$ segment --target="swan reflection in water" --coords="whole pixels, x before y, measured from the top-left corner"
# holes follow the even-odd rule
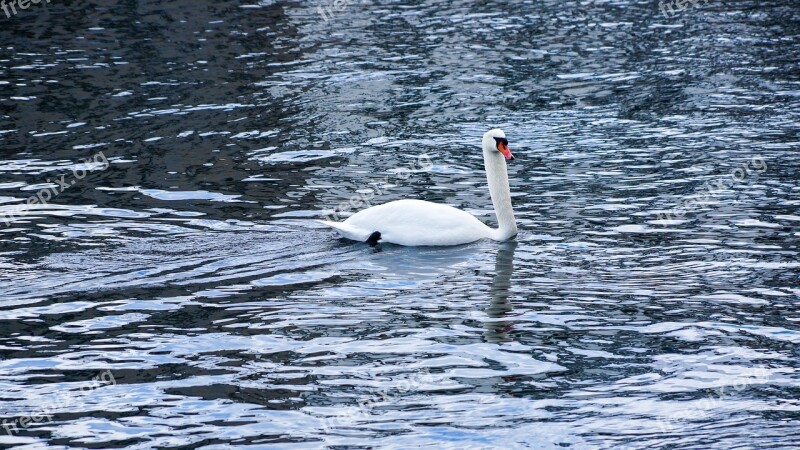
[[[518,245],[517,241],[508,241],[499,244],[462,246],[458,247],[414,247],[388,246],[371,249],[370,258],[358,261],[358,270],[370,272],[378,276],[371,277],[368,284],[371,288],[386,289],[423,289],[426,283],[434,282],[442,277],[457,275],[464,270],[473,268],[475,264],[492,246],[497,245],[494,273],[489,290],[490,298],[489,304],[484,311],[488,317],[482,322],[484,339],[491,343],[503,343],[513,339],[508,335],[512,329],[512,322],[507,319],[513,308],[509,298],[515,251]],[[478,298],[471,299],[476,308],[481,308],[485,297],[481,294]]]
[[[511,340],[509,334],[513,327],[512,322],[508,320],[504,320],[512,310],[513,306],[508,299],[513,271],[514,254],[518,243],[514,241],[509,241],[500,244],[497,252],[494,277],[490,289],[491,300],[485,311],[489,319],[483,323],[485,341],[492,343],[503,343]]]

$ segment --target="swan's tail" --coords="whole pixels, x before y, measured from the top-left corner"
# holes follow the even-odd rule
[[[373,231],[366,231],[343,222],[336,222],[321,220],[317,221],[334,229],[345,238],[358,241],[366,241],[371,235]]]

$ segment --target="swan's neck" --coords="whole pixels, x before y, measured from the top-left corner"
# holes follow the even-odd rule
[[[504,241],[509,239],[517,234],[517,228],[512,206],[506,163],[503,156],[497,151],[484,149],[484,158],[488,184],[498,223],[498,229],[492,231],[492,239],[499,241]]]

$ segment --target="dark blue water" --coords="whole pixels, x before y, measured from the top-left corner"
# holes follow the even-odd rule
[[[591,1],[262,2],[52,1],[0,17],[0,445],[21,448],[467,448],[792,449],[800,447],[800,295],[798,251],[800,240],[800,8],[791,0],[710,2],[663,14],[657,2]],[[459,207],[494,225],[480,150],[480,136],[491,127],[504,128],[517,159],[508,169],[520,235],[511,243],[480,242],[453,248],[408,248],[347,243],[313,221],[335,212],[343,218],[367,205],[415,197]]]

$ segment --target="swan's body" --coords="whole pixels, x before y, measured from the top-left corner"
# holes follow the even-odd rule
[[[483,153],[489,187],[498,221],[499,229],[491,229],[471,214],[450,206],[419,200],[399,200],[376,206],[360,211],[342,222],[320,221],[335,229],[344,237],[353,240],[375,242],[379,239],[384,242],[408,246],[444,246],[464,244],[486,238],[504,242],[516,235],[517,230],[511,202],[505,159],[513,159],[502,131],[497,129],[485,133],[483,140]]]
[[[360,211],[343,222],[322,222],[338,230],[346,238],[366,242],[375,231],[380,232],[380,241],[409,246],[456,245],[492,237],[493,230],[470,214],[450,206],[419,200],[408,199],[390,202]]]

